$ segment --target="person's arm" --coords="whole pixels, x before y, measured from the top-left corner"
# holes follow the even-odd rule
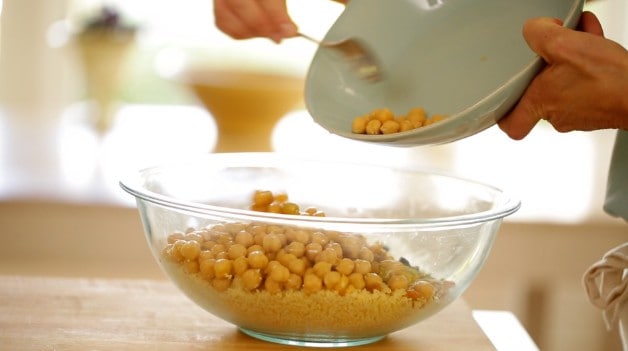
[[[224,33],[235,39],[246,39],[258,37],[265,37],[279,43],[282,39],[292,37],[297,34],[297,26],[289,16],[286,4],[286,0],[214,0],[214,16],[216,26]],[[350,0],[331,0],[345,4]]]
[[[559,20],[547,18],[532,19],[526,22],[523,31],[524,37],[531,49],[540,55],[547,64],[533,80],[518,103],[511,112],[499,121],[499,127],[513,139],[523,139],[541,119],[547,120],[557,131],[564,132],[577,130],[586,131],[601,129],[628,129],[628,51],[619,44],[604,38],[602,28],[597,18],[591,12],[584,12],[581,17],[578,30],[573,30],[563,27]]]

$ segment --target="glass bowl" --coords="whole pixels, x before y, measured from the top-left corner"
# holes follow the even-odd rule
[[[190,299],[209,312],[233,324],[245,333],[259,339],[285,344],[308,346],[350,346],[370,343],[434,315],[460,296],[476,277],[488,256],[503,218],[515,212],[521,203],[495,187],[455,176],[409,168],[309,160],[272,153],[226,153],[208,155],[168,165],[144,169],[121,181],[121,187],[135,197],[150,249],[164,272]],[[292,214],[269,212],[279,209]],[[270,192],[272,201],[265,201]]]

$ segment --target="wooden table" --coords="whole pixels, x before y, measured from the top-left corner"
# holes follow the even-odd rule
[[[144,351],[175,350],[179,351],[194,350],[296,350],[300,347],[280,345],[257,340],[243,334],[234,326],[221,320],[198,307],[167,281],[147,280],[115,280],[13,276],[0,276],[0,349],[25,351],[36,350],[56,351],[91,350],[131,350]],[[383,340],[369,345],[352,347],[346,350],[381,350],[390,351],[401,350],[424,351],[456,350],[475,351],[496,350],[473,319],[471,312],[465,302],[460,299],[435,316],[404,330],[392,334]]]

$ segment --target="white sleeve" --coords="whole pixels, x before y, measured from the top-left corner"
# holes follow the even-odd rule
[[[628,222],[628,130],[619,130],[617,134],[609,171],[604,209],[610,215],[622,218]]]

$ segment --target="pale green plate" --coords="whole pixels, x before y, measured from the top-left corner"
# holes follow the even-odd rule
[[[307,74],[305,96],[307,108],[316,122],[332,133],[353,139],[406,146],[438,144],[454,141],[477,133],[493,125],[514,106],[530,82],[542,67],[543,61],[530,50],[522,36],[523,23],[529,18],[542,16],[561,18],[568,27],[575,27],[583,8],[584,0],[535,0],[517,1],[495,0],[358,0],[351,2],[326,35],[325,40],[338,40],[348,37],[357,37],[373,50],[380,62],[384,79],[374,84],[359,79],[340,55],[328,49],[318,48]],[[405,132],[385,135],[363,135],[351,133],[351,123],[355,117],[386,106],[399,116],[414,107],[424,107],[429,114],[446,114],[449,118],[435,124]]]

